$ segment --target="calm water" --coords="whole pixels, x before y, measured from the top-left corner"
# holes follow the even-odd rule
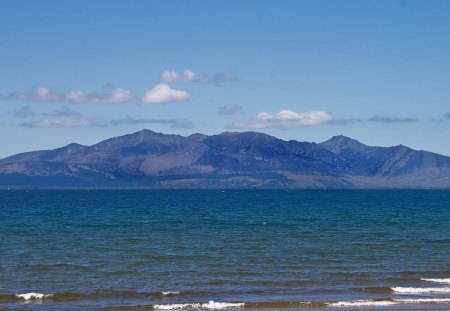
[[[0,191],[0,310],[123,310],[186,309],[271,310],[275,309],[352,310],[450,310],[450,191],[351,191],[215,190],[106,191]]]

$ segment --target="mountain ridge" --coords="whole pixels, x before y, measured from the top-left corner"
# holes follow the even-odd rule
[[[338,135],[320,143],[301,142],[294,140],[285,141],[260,132],[225,132],[215,135],[194,134],[185,137],[179,135],[158,133],[145,129],[137,132],[107,139],[90,146],[73,143],[56,149],[26,152],[0,159],[0,187],[98,188],[321,188],[450,188],[450,157],[422,150],[418,151],[401,145],[390,147],[369,146],[349,137]]]

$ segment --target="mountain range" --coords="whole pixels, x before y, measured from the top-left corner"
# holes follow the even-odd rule
[[[0,160],[0,187],[5,188],[189,188],[450,188],[450,157],[424,151],[417,151],[401,145],[392,147],[378,147],[368,146],[346,136],[335,136],[321,143],[286,141],[259,132],[227,132],[211,136],[196,134],[187,137],[157,133],[149,130],[142,130],[135,133],[108,139],[91,146],[87,146],[73,143],[58,149],[35,151],[17,154]]]

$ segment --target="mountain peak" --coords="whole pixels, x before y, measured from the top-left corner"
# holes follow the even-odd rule
[[[263,133],[253,132],[227,132],[210,136],[196,133],[187,137],[176,135],[168,135],[144,129],[134,133],[108,139],[91,146],[72,144],[57,149],[24,153],[0,160],[0,186],[38,186],[45,185],[58,186],[59,180],[68,186],[85,185],[91,187],[176,187],[201,188],[210,187],[281,187],[298,188],[321,187],[433,187],[450,188],[450,158],[422,151],[416,151],[401,145],[393,147],[377,147],[367,146],[354,139],[341,135],[336,136],[319,144],[293,141],[285,141]]]
[[[163,135],[162,133],[158,133],[148,129],[143,129],[134,133],[129,134],[130,137],[146,137],[159,136]]]
[[[365,145],[356,140],[343,135],[336,135],[338,136],[334,136],[330,139],[319,144],[321,145],[321,146],[330,151],[336,154],[349,149],[357,151],[363,151],[365,150],[369,147]]]
[[[336,135],[334,136],[328,140],[327,141],[327,142],[340,143],[351,143],[355,142],[359,143],[358,141],[352,138],[342,135]]]

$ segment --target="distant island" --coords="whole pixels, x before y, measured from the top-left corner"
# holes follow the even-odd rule
[[[0,188],[200,188],[284,188],[288,189],[319,188],[450,188],[450,157],[424,151],[417,151],[401,145],[392,147],[378,147],[368,146],[346,136],[336,136],[322,143],[286,141],[258,132],[227,132],[217,135],[194,134],[187,137],[157,133],[149,130],[142,130],[135,133],[108,139],[91,146],[72,144],[56,149],[21,153],[0,160]]]

